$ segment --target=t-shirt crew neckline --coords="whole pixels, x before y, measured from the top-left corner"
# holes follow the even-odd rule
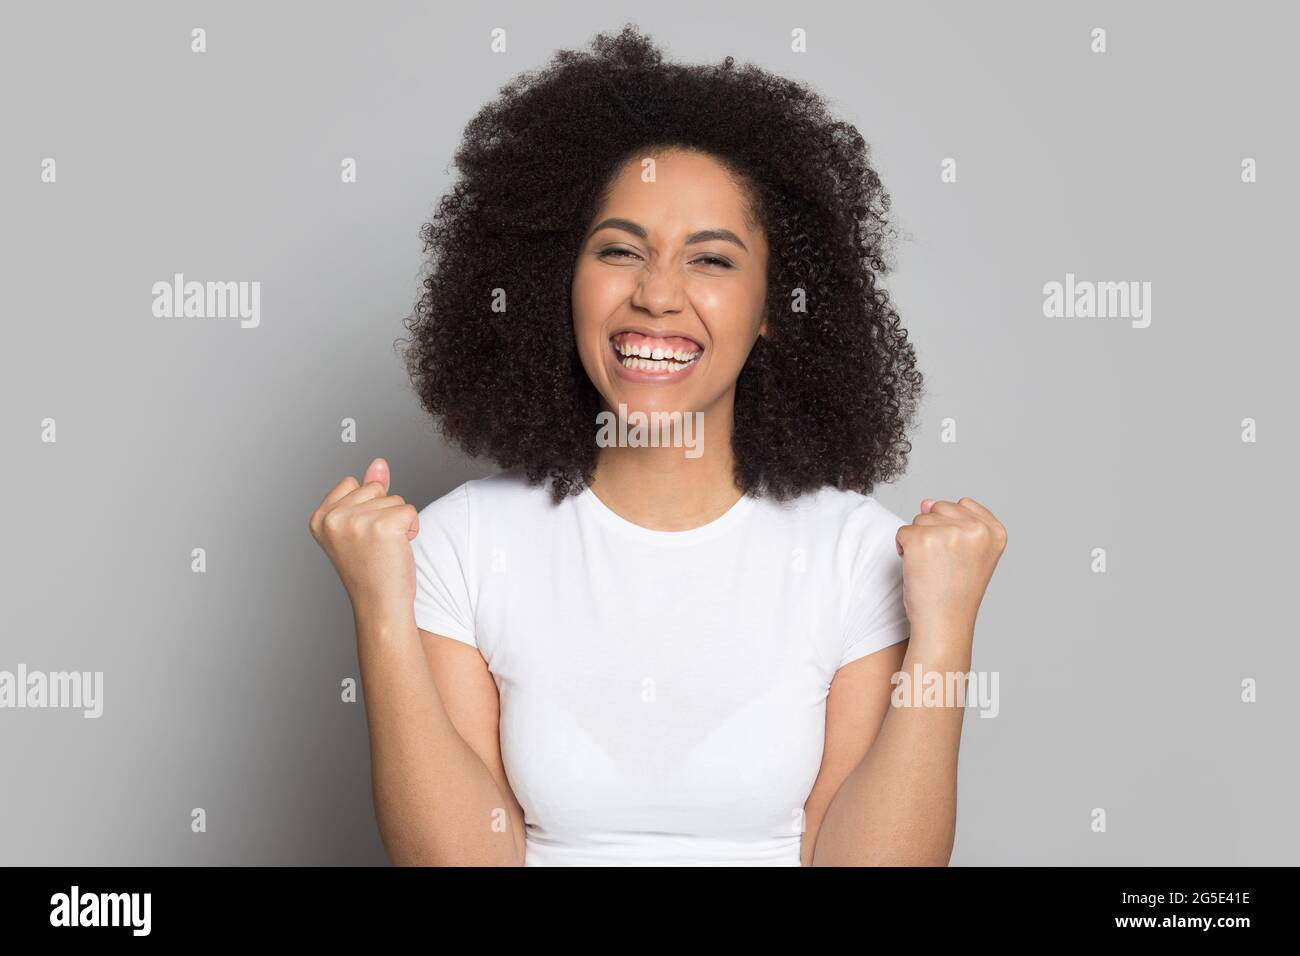
[[[621,516],[608,507],[588,486],[579,495],[580,503],[609,528],[627,537],[658,546],[672,547],[697,543],[715,538],[734,528],[752,510],[757,500],[747,493],[742,495],[726,512],[708,523],[695,528],[678,531],[671,531],[652,529],[639,525]]]

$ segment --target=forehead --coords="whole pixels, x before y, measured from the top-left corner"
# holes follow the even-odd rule
[[[749,195],[728,170],[713,157],[693,151],[673,150],[635,156],[626,162],[611,182],[607,197],[598,212],[597,219],[613,215],[634,219],[652,230],[666,231],[718,227],[730,228],[738,233],[751,231]]]

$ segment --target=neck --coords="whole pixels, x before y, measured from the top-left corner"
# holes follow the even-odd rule
[[[703,454],[689,458],[682,447],[604,447],[600,449],[590,488],[605,505],[625,519],[652,530],[681,531],[703,526],[724,514],[743,496],[733,477],[734,456],[731,443],[733,407],[728,400],[725,409],[712,408],[703,415]]]

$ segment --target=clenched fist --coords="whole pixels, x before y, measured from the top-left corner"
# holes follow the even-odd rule
[[[911,524],[898,528],[895,545],[903,559],[904,601],[908,617],[914,630],[936,628],[935,633],[972,635],[977,612],[991,577],[1007,542],[1006,530],[990,511],[970,498],[964,497],[955,503],[944,500],[925,499]]]
[[[329,492],[310,518],[309,527],[313,536],[332,562],[348,594],[355,612],[397,614],[412,612],[415,594],[415,566],[410,542],[419,533],[418,510],[399,496],[387,494],[390,481],[389,467],[384,459],[378,457],[369,466],[360,485],[352,475],[345,478]]]

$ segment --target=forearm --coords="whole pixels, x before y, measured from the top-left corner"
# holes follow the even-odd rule
[[[373,793],[381,838],[394,865],[470,865],[513,866],[522,864],[522,855],[511,825],[507,802],[485,764],[457,732],[441,700],[412,614],[356,613],[358,648],[370,742]]]
[[[948,865],[955,839],[957,764],[964,709],[958,701],[942,699],[943,706],[921,706],[921,687],[912,686],[911,706],[897,706],[891,701],[876,738],[861,761],[845,779],[829,805],[816,838],[812,865],[848,866],[865,865]],[[967,673],[970,667],[972,630],[966,627],[963,633],[924,633],[914,627],[901,669],[910,679],[919,663],[921,674]]]

